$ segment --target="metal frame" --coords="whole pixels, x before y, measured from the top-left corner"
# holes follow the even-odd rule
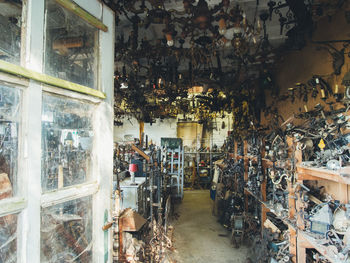
[[[170,170],[169,175],[171,175],[171,187],[176,187],[177,191],[176,197],[178,197],[182,199],[184,195],[184,150],[182,147],[178,147],[178,148],[173,150],[169,149],[166,152],[171,153],[170,166]],[[174,154],[176,154],[177,152],[178,156],[177,160],[174,160]],[[174,165],[177,165],[177,167],[174,172]],[[177,179],[175,183],[173,179]]]

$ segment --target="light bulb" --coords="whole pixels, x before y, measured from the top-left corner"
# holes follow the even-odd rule
[[[170,47],[174,45],[174,41],[172,40],[168,40],[167,43],[168,46]]]
[[[219,29],[219,34],[221,35],[225,35],[226,31],[227,31],[226,28],[223,28]]]
[[[335,86],[334,94],[338,94],[339,92],[339,87],[337,83]]]
[[[219,23],[219,34],[224,35],[226,32],[226,22],[224,18],[220,18]]]
[[[242,16],[243,18],[243,22],[242,22],[245,27],[247,23],[246,19],[246,15],[244,12]]]
[[[166,36],[167,44],[167,45],[171,47],[172,46],[174,45],[173,37],[171,33],[168,33],[164,36]]]
[[[260,19],[257,19],[257,29],[260,30],[261,30],[261,24]]]

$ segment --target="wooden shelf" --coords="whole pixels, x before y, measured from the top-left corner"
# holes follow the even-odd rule
[[[275,162],[275,167],[278,168],[284,168],[282,169],[288,168],[286,169],[290,168],[290,162],[287,162],[287,166],[286,166],[282,163],[278,161],[274,162],[269,159],[265,158],[262,158],[262,161],[266,168],[267,167],[272,167],[274,164]],[[257,156],[253,156],[249,155],[245,156],[237,155],[234,157],[238,160],[243,159],[246,161],[247,160],[252,160],[256,162],[257,162]]]
[[[244,189],[244,193],[253,197],[261,206],[261,216],[262,226],[267,217],[265,213],[271,212],[286,225],[288,226],[290,233],[290,254],[294,256],[291,261],[301,263],[305,262],[306,254],[306,249],[315,249],[330,262],[335,263],[345,263],[344,256],[336,251],[334,246],[330,246],[327,242],[325,238],[320,239],[319,235],[303,230],[302,218],[298,212],[302,207],[301,200],[294,200],[295,186],[290,182],[288,187],[289,195],[288,203],[289,209],[287,217],[280,217],[274,209],[274,205],[266,201],[266,179],[261,186],[261,194],[255,194],[247,188]],[[320,168],[312,167],[310,162],[302,162],[302,152],[299,150],[295,150],[293,138],[289,137],[288,144],[289,148],[287,160],[273,162],[272,160],[266,158],[262,158],[263,167],[266,168],[272,167],[288,169],[294,169],[294,161],[296,165],[296,177],[298,183],[303,183],[303,180],[326,180],[328,184],[332,184],[332,191],[338,191],[337,199],[342,203],[349,203],[348,188],[350,184],[350,167],[343,167],[337,171]],[[244,156],[235,156],[237,160],[244,159],[246,169],[249,160],[257,161],[257,157],[248,155],[247,152],[247,144],[245,141],[245,147]],[[248,175],[246,170],[245,175],[245,181],[248,181]],[[339,185],[333,187],[334,182]],[[246,198],[246,208],[248,203]],[[293,217],[297,217],[296,221]]]
[[[184,154],[227,154],[224,152],[184,152]]]
[[[257,200],[262,203],[263,201],[249,190],[250,189],[244,188],[244,191],[255,198]]]
[[[298,178],[298,180],[327,180],[343,184],[350,185],[350,167],[344,167],[341,169],[337,171],[329,170],[324,168],[320,168],[312,167],[306,165],[307,163],[305,162],[297,166]]]
[[[306,242],[306,246],[304,243],[304,248],[313,248],[315,249],[328,260],[333,263],[342,263],[347,262],[339,256],[339,253],[335,253],[331,250],[329,246],[322,245],[318,240],[311,235],[312,234],[298,229],[298,233],[299,239],[303,239],[298,242],[302,241]]]
[[[337,183],[340,195],[336,198],[343,203],[348,203],[348,185],[350,185],[350,167],[343,167],[340,169],[335,171],[320,167],[311,167],[312,162],[300,162],[296,167],[297,180],[301,182],[304,180],[324,180]],[[302,229],[298,229],[297,233],[298,253],[298,262],[304,262],[305,258],[305,253],[306,248],[314,248],[329,261],[333,263],[342,263],[346,262],[340,253],[333,250],[334,246],[330,246],[324,243],[325,239],[319,239],[317,234],[307,232]],[[300,152],[298,156],[302,156]],[[298,206],[300,208],[300,202]],[[303,221],[299,218],[298,220]]]
[[[296,229],[296,227],[289,219],[283,218],[278,215],[277,214],[273,207],[268,204],[268,203],[263,201],[249,190],[250,189],[244,188],[245,192],[252,196],[265,207],[268,211],[272,213],[285,224],[293,228],[294,229]]]
[[[290,238],[289,251],[292,256],[292,262],[296,262],[297,252],[296,248],[297,246],[297,241],[296,236],[297,230],[296,223],[293,222],[294,218],[294,210],[289,207],[293,207],[291,206],[291,200],[294,201],[293,197],[295,192],[290,189],[290,196],[288,200],[288,206],[289,206],[288,214],[284,217],[279,216],[272,205],[266,201],[266,186],[268,180],[264,179],[260,186],[260,191],[259,196],[254,194],[250,190],[246,188],[244,189],[245,197],[245,206],[247,211],[248,205],[248,195],[252,196],[260,205],[261,209],[261,225],[262,231],[265,227],[264,224],[267,219],[267,212],[270,212],[275,215],[277,219],[281,220],[288,228],[290,234]],[[249,181],[248,180],[248,167],[249,161],[258,162],[258,156],[248,155],[248,143],[245,139],[244,144],[244,152],[243,156],[239,155],[233,154],[233,158],[237,160],[243,159],[245,168],[244,177],[245,182]],[[291,161],[288,160],[284,161],[278,161],[274,162],[267,158],[261,158],[262,165],[262,169],[265,171],[266,168],[274,167],[284,169],[288,169],[292,168]],[[261,156],[265,156],[264,146],[260,149]],[[237,153],[237,144],[235,141],[235,153]],[[292,153],[289,152],[288,155],[291,159]],[[289,140],[292,142],[292,139]]]

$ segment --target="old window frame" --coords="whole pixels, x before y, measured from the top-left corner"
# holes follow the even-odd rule
[[[18,262],[40,262],[40,208],[91,195],[94,209],[93,214],[94,229],[92,234],[94,242],[99,245],[93,247],[93,262],[104,262],[111,261],[112,237],[111,231],[108,232],[109,240],[106,245],[105,234],[100,230],[104,222],[106,213],[111,218],[110,209],[111,205],[110,198],[112,191],[112,159],[107,156],[113,152],[113,74],[114,24],[114,15],[112,11],[99,1],[73,0],[96,18],[108,26],[108,31],[99,31],[99,44],[98,51],[100,59],[98,66],[98,77],[97,90],[59,79],[53,79],[42,73],[43,69],[44,31],[44,0],[23,0],[21,55],[21,66],[16,65],[0,60],[0,81],[16,86],[20,85],[23,89],[23,104],[22,108],[23,114],[21,132],[22,139],[19,146],[20,151],[18,173],[18,196],[0,202],[0,213],[4,215],[18,213],[18,223],[17,250]],[[41,151],[38,144],[41,140],[41,116],[42,96],[43,91],[97,104],[97,116],[93,123],[96,128],[96,138],[98,145],[95,155],[96,163],[93,167],[94,180],[88,183],[63,189],[59,191],[41,194]],[[104,64],[99,63],[103,60]]]
[[[17,259],[21,258],[20,257],[20,249],[21,241],[20,237],[21,229],[20,221],[22,218],[22,212],[27,206],[27,200],[25,196],[25,190],[26,192],[24,181],[25,167],[23,162],[24,154],[24,135],[25,131],[24,114],[23,115],[24,107],[24,98],[27,86],[28,86],[28,81],[13,76],[9,76],[0,72],[0,84],[7,87],[20,90],[21,91],[20,106],[19,119],[20,117],[20,124],[18,134],[18,155],[17,160],[18,164],[16,178],[16,195],[2,200],[0,200],[0,217],[11,215],[17,215],[17,243]]]

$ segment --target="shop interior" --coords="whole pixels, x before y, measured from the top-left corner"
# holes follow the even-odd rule
[[[350,110],[350,0],[4,0],[0,0],[0,263],[72,262],[223,263],[350,263]]]

